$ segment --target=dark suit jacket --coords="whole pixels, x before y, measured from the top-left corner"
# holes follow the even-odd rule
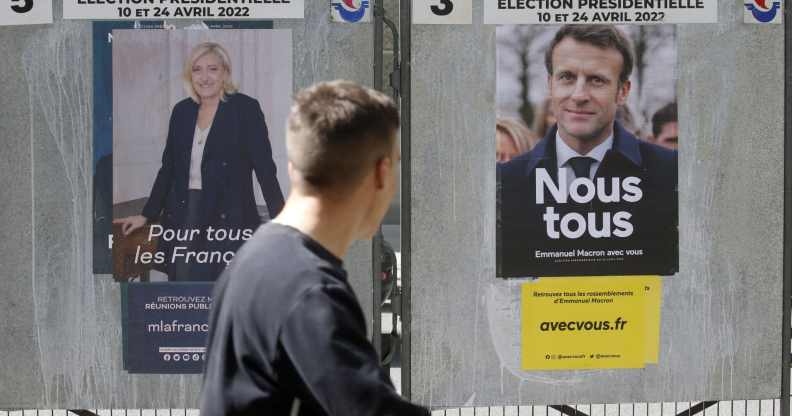
[[[622,199],[618,202],[601,202],[597,196],[589,203],[577,203],[569,199],[568,203],[559,204],[546,189],[544,204],[536,204],[536,169],[545,169],[558,185],[555,139],[557,127],[551,128],[546,137],[529,152],[498,166],[497,259],[498,277],[532,276],[619,275],[651,274],[672,275],[678,268],[677,152],[639,140],[616,122],[613,146],[606,154],[595,175],[595,183],[601,178],[608,196],[613,192],[613,178],[638,177],[643,197],[633,204]],[[634,233],[626,237],[615,236],[594,238],[587,232],[577,238],[568,238],[562,235],[557,240],[549,237],[544,215],[548,206],[561,216],[573,212],[583,214],[589,227],[593,217],[596,231],[603,231],[607,221],[611,234],[615,228],[611,220],[615,213],[628,212]],[[537,252],[576,252],[573,257],[540,257]],[[585,255],[577,249],[592,251],[605,250],[606,255]],[[555,221],[555,231],[559,230],[560,221]],[[570,228],[575,228],[578,222],[571,222]],[[607,253],[608,250],[624,250],[620,252]]]
[[[220,102],[205,146],[201,167],[202,181],[202,192],[199,225],[203,228],[208,227],[234,229],[255,229],[262,223],[256,206],[251,177],[254,171],[261,186],[270,217],[277,215],[284,205],[284,199],[277,180],[266,123],[258,101],[244,94],[236,93]],[[176,103],[171,114],[166,145],[162,157],[162,165],[142,214],[152,221],[160,220],[164,228],[179,228],[185,225],[191,151],[199,107],[192,99],[188,98]],[[242,242],[225,241],[221,242],[205,242],[205,250],[236,250]],[[195,280],[214,280],[219,274],[223,267],[217,267]],[[172,249],[171,244],[161,241],[159,248],[165,255],[167,265]]]

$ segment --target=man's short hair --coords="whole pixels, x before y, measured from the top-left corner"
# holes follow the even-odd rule
[[[623,56],[623,62],[621,71],[619,77],[619,82],[623,83],[628,80],[633,69],[634,61],[634,56],[632,44],[628,38],[616,27],[608,25],[565,25],[558,31],[547,49],[545,56],[545,65],[549,75],[553,75],[552,59],[554,48],[564,39],[569,37],[579,42],[586,43],[604,49],[615,49]]]
[[[659,136],[664,124],[671,122],[678,122],[677,106],[677,102],[672,102],[667,104],[658,110],[652,117],[652,131],[655,138]]]
[[[399,127],[399,116],[397,107],[391,98],[384,94],[349,81],[338,80],[316,84],[297,93],[288,118],[287,129],[287,151],[289,160],[307,184],[317,190],[345,188],[358,185],[379,159],[391,155],[394,147],[395,133]]]

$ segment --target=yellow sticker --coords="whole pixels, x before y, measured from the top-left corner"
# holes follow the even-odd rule
[[[600,277],[542,278],[522,286],[521,319],[521,363],[524,370],[534,370],[608,368],[642,368],[648,358],[647,337],[649,318],[646,295],[653,287],[649,276],[612,277]]]
[[[648,277],[644,279],[644,290],[646,313],[646,363],[657,364],[659,359],[660,329],[661,319],[662,289],[662,279],[658,276],[654,277]]]

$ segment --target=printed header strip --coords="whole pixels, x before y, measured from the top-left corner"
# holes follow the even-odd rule
[[[594,23],[613,24],[652,24],[675,23],[717,23],[717,0],[484,0],[484,24],[590,24]]]
[[[120,20],[149,20],[184,19],[304,19],[304,0],[64,0],[63,11],[63,19]]]

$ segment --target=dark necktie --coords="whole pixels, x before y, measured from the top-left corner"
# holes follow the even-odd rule
[[[596,161],[594,158],[588,157],[574,157],[570,159],[569,158],[568,163],[571,167],[577,179],[582,177],[589,178],[590,169],[592,164]]]

